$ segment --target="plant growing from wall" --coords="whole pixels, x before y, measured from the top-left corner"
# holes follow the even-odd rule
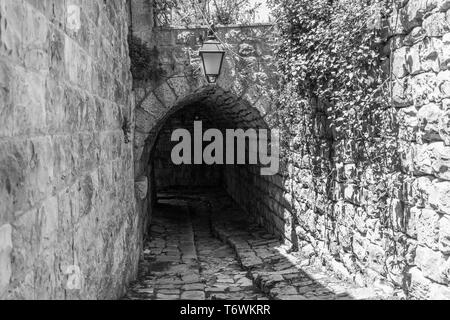
[[[391,205],[389,200],[393,195],[397,186],[392,182],[397,178],[391,174],[399,163],[397,152],[397,123],[391,101],[389,68],[391,64],[389,53],[384,50],[389,47],[386,21],[394,5],[392,0],[314,0],[272,0],[280,32],[280,46],[277,52],[279,62],[278,67],[282,77],[277,106],[267,119],[272,125],[280,128],[282,132],[284,155],[289,158],[304,159],[306,154],[312,166],[313,178],[317,180],[313,187],[325,184],[331,195],[333,183],[338,173],[335,165],[339,162],[356,164],[355,182],[359,188],[368,190],[374,200],[365,204],[366,213],[381,222],[385,233],[393,233],[393,219],[390,214]],[[326,125],[321,134],[320,125],[323,121]],[[333,150],[328,153],[323,151],[328,148]]]
[[[159,64],[159,60],[158,57],[159,53],[156,47],[152,49],[148,47],[148,45],[139,38],[133,35],[131,31],[129,34],[128,39],[131,63],[131,71],[134,81],[151,82],[156,82],[166,75],[164,71]]]
[[[188,0],[154,0],[154,10],[156,18],[155,21],[158,26],[179,25],[189,26],[196,25],[204,25],[205,21],[219,25],[242,24],[250,23],[257,9],[261,6],[261,2],[250,0],[198,0],[194,1]]]

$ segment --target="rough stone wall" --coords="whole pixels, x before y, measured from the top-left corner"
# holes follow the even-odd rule
[[[449,204],[450,196],[450,139],[450,69],[450,0],[409,0],[402,3],[397,16],[393,16],[391,24],[396,26],[395,49],[393,57],[393,74],[396,80],[394,86],[394,102],[399,112],[401,150],[402,158],[402,172],[407,176],[404,180],[404,191],[402,199],[403,215],[398,218],[404,222],[399,227],[411,244],[411,255],[408,260],[409,288],[412,296],[418,298],[450,298],[450,208]]]
[[[151,190],[155,188],[154,169],[152,160],[156,140],[163,125],[173,113],[186,107],[200,104],[206,108],[212,108],[210,115],[214,117],[220,116],[219,123],[224,119],[229,122],[224,128],[247,127],[265,127],[263,117],[271,107],[267,89],[275,80],[273,53],[276,43],[274,39],[275,30],[273,25],[253,25],[251,26],[231,26],[218,28],[218,34],[229,46],[222,74],[216,86],[207,85],[201,69],[201,63],[198,51],[206,34],[207,28],[154,28],[152,33],[134,33],[139,37],[151,48],[156,50],[161,72],[158,80],[151,83],[135,82],[136,108],[136,129],[134,149],[135,163],[135,176],[137,180],[147,180]],[[143,200],[143,207],[146,212],[150,210],[154,192],[149,192],[148,197]],[[146,26],[137,26],[132,27],[145,30]]]
[[[48,1],[2,0],[0,4],[0,298],[14,299],[117,298],[123,293],[124,287],[135,275],[141,244],[140,219],[135,210],[132,143],[126,145],[122,128],[124,117],[131,117],[133,105],[127,43],[128,23],[126,1],[52,0]],[[66,272],[77,271],[78,266],[81,272],[81,289],[68,291]]]
[[[391,39],[392,49],[393,100],[398,128],[398,146],[386,160],[386,165],[389,169],[389,193],[384,200],[373,190],[379,187],[371,172],[363,169],[355,160],[356,156],[352,150],[354,143],[327,131],[326,106],[316,101],[311,102],[310,118],[313,125],[299,130],[309,130],[313,139],[305,146],[290,145],[283,160],[289,163],[278,177],[266,178],[258,176],[257,168],[238,168],[225,175],[229,191],[247,211],[255,213],[263,224],[281,236],[303,255],[309,256],[311,262],[325,263],[341,276],[366,285],[384,288],[388,293],[397,288],[402,289],[413,298],[449,298],[450,294],[449,209],[450,184],[448,175],[450,152],[449,125],[450,67],[450,2],[445,0],[411,0],[397,1],[398,9],[389,20],[394,32]],[[386,215],[379,215],[375,209],[382,204],[386,206]],[[391,55],[388,44],[386,54]]]
[[[285,234],[287,229],[287,224],[286,220],[291,216],[290,211],[291,206],[283,196],[286,192],[284,186],[284,180],[281,174],[273,176],[260,176],[260,166],[251,165],[253,166],[227,166],[224,173],[225,187],[227,191],[232,197],[247,213],[251,214],[260,225],[265,227],[269,231],[277,235],[281,236]]]

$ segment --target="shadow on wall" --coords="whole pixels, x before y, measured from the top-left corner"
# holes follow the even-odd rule
[[[161,110],[156,110],[158,99],[154,97],[155,103],[152,110],[139,110],[137,116],[137,132],[144,131],[145,142],[140,149],[135,146],[136,166],[136,175],[145,175],[149,181],[150,187],[145,198],[146,208],[145,210],[151,212],[151,205],[154,203],[157,188],[192,186],[219,186],[224,184],[226,171],[222,165],[188,165],[174,166],[171,160],[172,147],[178,143],[171,142],[171,135],[174,129],[185,128],[191,133],[195,121],[202,121],[203,130],[210,128],[216,128],[220,130],[240,128],[263,128],[267,127],[259,112],[246,101],[219,87],[207,86],[201,88],[179,100],[169,108],[163,108],[159,102]],[[140,145],[139,141],[135,141],[135,145]]]
[[[198,187],[222,187],[230,193],[245,210],[249,214],[257,216],[260,223],[279,235],[284,234],[284,226],[285,220],[282,214],[282,208],[288,208],[292,207],[283,197],[282,184],[271,189],[269,197],[274,201],[267,205],[267,190],[262,190],[263,184],[268,183],[274,185],[283,179],[280,173],[274,176],[261,177],[261,166],[247,164],[243,165],[227,164],[226,155],[229,150],[224,148],[224,164],[216,165],[194,164],[194,153],[190,158],[192,164],[175,165],[171,158],[173,148],[181,142],[170,140],[175,129],[186,129],[190,134],[191,140],[191,151],[195,150],[194,134],[194,121],[201,121],[203,132],[210,128],[217,129],[222,133],[224,145],[226,140],[226,129],[242,129],[245,133],[246,129],[266,129],[267,125],[261,115],[245,101],[221,90],[213,92],[207,99],[197,99],[193,101],[174,112],[164,120],[156,139],[152,137],[148,140],[148,144],[155,140],[149,162],[150,174],[155,184],[154,188],[155,192],[163,190],[176,188],[178,189]],[[250,154],[249,140],[246,140],[246,164],[249,160]],[[211,142],[203,142],[203,148],[207,147]],[[259,211],[262,204],[267,206]],[[237,147],[237,139],[234,146]],[[233,151],[236,157],[236,150]]]
[[[184,164],[178,165],[174,164],[171,158],[173,148],[180,143],[171,141],[173,132],[178,129],[185,129],[189,131],[191,137],[194,138],[194,121],[201,121],[203,130],[214,129],[219,126],[217,125],[202,105],[192,105],[178,111],[168,119],[161,130],[153,152],[153,164],[155,181],[158,191],[168,188],[173,188],[210,187],[217,187],[221,185],[223,180],[223,173],[220,165],[212,165],[202,164],[196,165]],[[195,149],[193,138],[190,144],[192,153]],[[202,147],[206,147],[208,143],[203,143]]]
[[[222,189],[204,188],[192,188],[182,190],[174,190],[158,193],[158,205],[155,209],[156,220],[151,237],[157,244],[162,238],[166,239],[167,234],[161,232],[163,226],[188,225],[192,222],[194,229],[209,226],[213,234],[231,247],[242,269],[247,272],[247,277],[252,281],[253,285],[271,299],[283,300],[328,299],[363,299],[376,298],[376,291],[363,289],[341,281],[329,273],[320,268],[308,265],[308,260],[298,254],[290,254],[287,246],[275,236],[259,226],[252,217],[244,214],[242,210]],[[153,277],[153,272],[162,272],[166,270],[176,277],[182,278],[184,274],[176,274],[170,269],[177,270],[177,262],[167,264],[165,253],[158,254],[156,250],[150,259],[143,278]],[[224,299],[224,297],[237,297],[230,292],[225,292],[215,297],[216,290],[207,290],[207,299]],[[209,258],[210,263],[220,263],[215,256],[216,252],[212,252]],[[207,285],[215,288],[214,280],[208,278]],[[188,217],[182,214],[187,206],[191,209]],[[224,284],[219,284],[222,289]],[[191,221],[180,221],[184,219]]]

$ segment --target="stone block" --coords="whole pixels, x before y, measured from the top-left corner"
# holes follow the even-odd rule
[[[148,178],[145,176],[138,178],[135,183],[135,188],[136,192],[141,200],[144,200],[147,196],[148,191],[149,187]]]
[[[412,208],[406,208],[405,211],[405,231],[408,236],[412,238],[417,239],[417,223],[418,217],[421,211],[421,209],[414,207]]]
[[[11,66],[6,61],[0,60],[0,137],[6,136],[10,136],[12,134],[13,122],[13,112],[14,110],[12,102],[12,83],[14,75]]]
[[[192,93],[191,87],[186,77],[177,77],[175,78],[171,78],[167,81],[168,85],[172,88],[178,98],[182,98],[189,94],[191,91]]]
[[[153,114],[148,113],[148,112],[141,108],[137,108],[135,112],[136,130],[142,133],[146,133],[147,134],[151,132],[156,126],[159,119]]]
[[[50,55],[49,48],[49,23],[45,16],[38,14],[33,7],[25,4],[24,18],[22,22],[22,31],[23,37],[22,39],[24,64],[27,69],[39,71],[47,71],[49,67],[49,59]]]
[[[440,140],[439,128],[440,124],[442,118],[444,113],[438,104],[433,103],[425,105],[419,109],[417,116],[419,121],[418,125],[419,125],[420,132],[417,135],[421,138],[417,140],[433,141]]]
[[[415,171],[418,173],[423,174],[433,175],[439,178],[446,180],[450,180],[450,172],[449,168],[450,164],[450,147],[445,146],[443,142],[436,142],[428,145],[416,146],[416,156],[414,160]]]
[[[409,31],[416,27],[421,25],[424,16],[427,12],[427,0],[416,0],[414,1],[409,1],[404,8],[401,9],[400,14],[400,21],[405,30]]]
[[[417,43],[423,40],[426,36],[426,32],[420,25],[419,27],[415,27],[409,34],[404,37],[403,41],[400,41],[403,45],[408,46],[412,46]]]
[[[435,8],[440,11],[446,11],[450,9],[450,1],[448,0],[430,0],[430,5],[428,6],[433,6],[433,8]]]
[[[446,71],[441,71],[437,76],[437,87],[439,91],[438,93],[439,95],[439,99],[445,99],[450,98],[450,70],[444,70]]]
[[[436,180],[438,181],[433,181],[432,187],[426,187],[425,189],[428,195],[428,200],[431,207],[438,212],[442,214],[449,215],[450,213],[450,182]]]
[[[410,105],[412,101],[409,96],[407,91],[408,85],[408,81],[407,77],[402,79],[395,79],[393,83],[393,87],[392,91],[393,97],[393,101],[396,107],[403,107],[408,106]]]
[[[3,297],[9,285],[12,273],[11,258],[11,253],[13,249],[12,238],[12,228],[10,224],[5,224],[0,227],[0,298]]]
[[[427,17],[423,22],[422,26],[426,33],[428,37],[441,37],[446,33],[450,31],[450,21],[447,20],[446,13],[444,12],[435,12]]]
[[[425,278],[422,272],[419,268],[415,267],[409,271],[409,274],[411,279],[410,284],[408,289],[409,289],[410,294],[413,298],[420,299],[427,299],[429,296],[429,294],[432,283],[429,279]]]
[[[22,25],[25,18],[25,10],[23,2],[11,0],[6,0],[1,2],[0,7],[0,55],[8,58],[15,62],[20,62],[23,58],[23,38]]]
[[[439,222],[440,216],[433,210],[426,209],[422,209],[415,213],[418,213],[416,220],[417,237],[419,245],[424,245],[434,250],[437,250],[439,245]]]
[[[413,76],[423,72],[422,65],[421,66],[420,47],[423,45],[420,43],[406,49],[404,61],[398,63],[405,63],[404,67],[405,69],[404,73],[406,74],[410,74]]]
[[[440,138],[443,140],[446,146],[450,146],[450,110],[445,110],[442,114],[441,118],[439,119],[438,128]]]
[[[16,68],[16,73],[13,82],[12,90],[14,106],[14,123],[13,134],[17,135],[24,134],[36,134],[44,132],[46,126],[45,97],[46,88],[45,79],[42,75],[19,68]]]
[[[14,230],[12,238],[14,249],[12,253],[13,257],[13,263],[12,267],[13,271],[11,282],[17,284],[12,289],[12,298],[19,299],[35,299],[35,277],[34,264],[39,252],[39,244],[38,231],[36,223],[37,217],[37,210],[33,209],[20,215],[13,223]]]
[[[430,285],[428,299],[433,300],[450,300],[450,288],[447,286],[434,283]]]
[[[432,250],[432,249],[422,246],[418,246],[416,251],[416,255],[415,262],[422,272],[425,277],[430,279],[438,283],[444,284],[448,284],[448,276],[447,274],[448,270],[447,261],[441,252]]]
[[[162,104],[167,108],[174,106],[175,103],[177,99],[177,97],[170,86],[165,82],[157,88],[154,92],[155,95]]]
[[[445,255],[450,255],[450,216],[443,216],[439,221],[439,250]]]
[[[39,251],[41,255],[49,252],[50,250],[53,255],[56,244],[58,233],[58,203],[56,197],[52,197],[45,201],[42,207],[38,211],[38,221],[40,228],[40,233],[41,238],[39,244],[40,246]]]

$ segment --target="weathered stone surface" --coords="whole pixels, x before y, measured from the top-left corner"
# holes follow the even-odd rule
[[[147,197],[148,189],[148,178],[145,176],[138,178],[135,183],[135,188],[138,195],[139,199],[143,200]]]
[[[435,300],[450,300],[450,290],[448,286],[436,284],[431,284],[429,290],[428,299]]]
[[[0,227],[0,298],[2,298],[9,286],[10,280],[12,274],[11,259],[11,253],[13,248],[12,239],[12,228],[10,224],[6,224]]]
[[[154,92],[156,97],[168,108],[173,107],[177,98],[173,90],[167,83],[164,83],[158,87]]]
[[[450,180],[450,172],[449,168],[450,164],[450,148],[446,146],[442,142],[430,143],[432,144],[417,147],[417,155],[415,163],[418,173],[433,175],[439,178],[446,180]]]
[[[430,287],[432,283],[429,279],[425,278],[421,270],[416,267],[413,267],[409,272],[411,278],[411,282],[410,287],[412,297],[416,298],[417,299],[427,299],[429,295],[429,293]]]
[[[426,209],[420,210],[416,219],[416,224],[418,239],[419,244],[423,244],[432,249],[437,250],[439,243],[439,221],[440,217],[435,211]]]
[[[1,233],[0,257],[0,296],[9,299],[102,299],[119,297],[128,281],[133,277],[139,256],[139,229],[133,187],[132,149],[125,145],[122,129],[124,117],[132,116],[131,79],[126,36],[128,28],[127,9],[124,2],[105,2],[17,1],[4,0],[0,5],[0,135],[0,218]],[[90,281],[81,281],[81,288],[69,290],[67,286],[68,276],[65,272],[70,268],[80,271]],[[9,224],[14,227],[8,236],[5,230]],[[112,275],[106,281],[104,274]]]
[[[422,246],[418,246],[416,253],[416,257],[415,261],[422,272],[424,276],[436,282],[447,285],[448,281],[446,260],[440,251],[432,251],[434,250]]]
[[[443,216],[439,221],[439,250],[445,255],[450,255],[450,217],[448,216]]]
[[[141,245],[143,217],[153,199],[141,203],[137,213],[133,189],[133,160],[137,177],[147,172],[152,147],[165,116],[178,107],[200,105],[200,117],[213,104],[208,116],[222,126],[264,127],[265,122],[261,117],[272,111],[270,98],[260,96],[273,77],[270,65],[274,43],[269,39],[261,39],[270,27],[241,28],[225,27],[218,32],[246,58],[238,63],[228,55],[219,85],[230,92],[203,87],[205,80],[194,73],[199,65],[197,37],[205,30],[162,30],[157,33],[148,24],[150,16],[142,1],[133,9],[136,34],[161,49],[159,59],[170,80],[160,79],[155,88],[136,88],[137,111],[133,115],[126,35],[128,29],[125,2],[104,3],[100,1],[76,2],[3,0],[0,6],[0,219],[0,226],[14,225],[8,249],[14,259],[5,258],[0,244],[0,297],[5,285],[13,298],[100,298],[117,297],[134,274]],[[292,261],[303,267],[321,259],[342,276],[369,284],[387,281],[386,287],[404,285],[403,273],[412,267],[410,291],[414,297],[448,297],[448,245],[450,202],[448,99],[450,95],[449,0],[405,0],[391,19],[392,32],[403,36],[393,37],[393,100],[403,120],[399,135],[402,163],[388,184],[387,216],[381,215],[378,207],[382,201],[374,191],[374,174],[354,163],[354,141],[338,141],[331,146],[324,102],[317,102],[315,108],[321,113],[310,133],[318,139],[311,146],[317,153],[298,156],[299,143],[293,143],[292,167],[297,167],[276,181],[260,177],[256,167],[227,168],[217,176],[217,171],[182,169],[175,174],[174,168],[155,165],[161,174],[157,179],[171,185],[182,180],[190,186],[196,181],[217,184],[222,180],[235,200],[269,230],[283,236],[292,249],[300,248],[301,259],[285,252],[281,255],[290,262],[271,263],[281,256],[269,244],[249,242],[255,238],[272,239],[260,230],[253,234],[218,228],[236,251],[243,266],[261,274],[261,287],[279,298],[313,298],[334,296],[321,287],[306,281],[291,269]],[[201,297],[204,290],[217,298],[240,297],[242,291],[250,290],[250,281],[232,267],[233,272],[220,274],[209,291],[201,289],[200,271],[187,275],[197,256],[189,239],[179,239],[179,244],[156,242],[147,254],[159,256],[155,268],[166,269],[158,280],[164,288],[139,288],[138,295],[166,299]],[[77,263],[87,280],[79,290],[65,292],[65,274],[55,266],[66,266]],[[229,258],[227,250],[201,242],[203,262],[210,266]],[[135,120],[134,150],[123,143],[122,127],[125,116]],[[135,189],[142,200],[148,195],[148,186],[138,182]],[[165,229],[152,228],[155,233],[185,234],[186,229]],[[342,161],[341,174],[324,175]],[[11,274],[1,272],[11,263]],[[295,288],[285,283],[296,280]],[[187,75],[180,78],[171,78],[174,74]],[[393,228],[392,233],[385,230],[387,224]],[[241,76],[245,73],[252,75],[248,80]],[[242,96],[248,103],[236,102]]]
[[[136,130],[142,133],[146,134],[150,133],[157,123],[158,118],[154,115],[149,113],[145,110],[141,108],[137,108],[136,111],[135,115],[136,119]]]
[[[246,277],[246,271],[242,270],[232,249],[221,241],[211,236],[211,232],[208,215],[205,213],[207,197],[201,194],[202,202],[194,195],[191,200],[178,200],[176,193],[172,194],[168,193],[167,200],[161,201],[167,205],[166,209],[158,209],[153,217],[150,235],[151,239],[145,246],[144,259],[141,263],[141,267],[138,282],[132,286],[124,299],[164,300],[168,299],[193,300],[206,300],[217,299],[221,300],[234,299],[256,300],[266,296],[258,292],[250,279]],[[191,250],[193,258],[186,262],[184,258]],[[188,205],[196,214],[190,214],[187,209]],[[169,254],[173,257],[169,259]]]
[[[444,142],[446,146],[450,146],[450,110],[448,109],[443,109],[445,110],[442,114],[441,118],[439,120],[438,128],[440,137]]]
[[[170,87],[171,87],[177,96],[178,97],[184,97],[193,91],[187,79],[184,77],[178,76],[180,77],[168,79],[168,83]]]
[[[446,33],[450,31],[450,23],[447,19],[447,14],[444,12],[437,12],[428,16],[423,22],[423,28],[428,36],[433,37],[441,37]]]
[[[421,141],[425,140],[430,141],[436,140],[440,140],[439,129],[439,123],[443,116],[443,112],[439,105],[435,104],[429,104],[422,107],[419,111],[417,115],[419,122],[419,128],[421,132],[419,134]]]

